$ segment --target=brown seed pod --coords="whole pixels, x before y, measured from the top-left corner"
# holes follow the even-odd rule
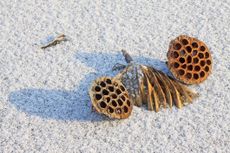
[[[127,52],[123,50],[123,54],[127,62],[129,63],[127,67],[118,74],[115,78],[123,83],[127,89],[130,95],[130,98],[134,105],[138,106],[142,106],[143,104],[147,104],[149,110],[155,110],[157,113],[161,107],[165,108],[170,107],[171,109],[174,104],[176,107],[180,108],[192,102],[192,100],[199,95],[190,90],[185,86],[174,79],[168,76],[162,72],[153,68],[153,67],[138,64],[134,63],[130,56]]]
[[[110,117],[111,118],[121,119],[128,118],[130,115],[132,111],[133,106],[131,100],[130,102],[128,92],[124,86],[119,80],[113,79],[109,77],[100,77],[93,82],[89,91],[89,92],[93,107],[96,111]]]
[[[176,38],[170,42],[169,49],[167,55],[168,60],[168,64],[167,64],[174,77],[186,84],[197,84],[202,82],[207,79],[207,78],[211,72],[212,68],[212,57],[210,52],[208,48],[205,44],[205,43],[195,38],[184,35],[181,35]]]

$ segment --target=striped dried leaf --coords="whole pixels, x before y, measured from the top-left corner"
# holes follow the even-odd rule
[[[142,106],[143,104],[147,104],[148,110],[154,110],[158,112],[162,106],[164,108],[170,107],[171,109],[174,104],[177,108],[181,108],[185,105],[193,102],[191,101],[199,95],[189,89],[184,85],[180,83],[171,77],[158,70],[154,69],[153,67],[137,64],[133,61],[130,55],[124,50],[122,50],[124,56],[128,64],[115,78],[123,83],[129,92],[130,98],[134,105],[138,106]]]

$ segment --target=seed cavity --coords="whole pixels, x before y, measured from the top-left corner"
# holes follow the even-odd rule
[[[205,75],[204,71],[201,71],[200,73],[200,77],[204,77]]]
[[[191,79],[192,78],[192,74],[191,73],[187,73],[186,76],[187,79]]]
[[[103,100],[101,103],[100,101],[100,107],[102,108],[106,108],[107,105],[106,104]]]
[[[201,46],[200,49],[201,51],[205,51],[205,47],[203,46]]]
[[[106,83],[111,84],[112,84],[112,82],[109,78],[108,80],[107,78]]]
[[[198,57],[202,59],[203,57],[204,59],[204,54],[200,53],[199,52]]]
[[[195,64],[199,62],[199,59],[198,58],[194,58],[193,61],[194,65]]]
[[[101,89],[99,86],[96,86],[95,89],[95,91],[99,92]]]
[[[187,58],[187,63],[191,63],[192,62],[192,58],[193,57],[189,56]]]
[[[105,88],[102,93],[104,94],[102,95],[108,95],[109,93]]]
[[[195,71],[200,71],[201,67],[200,69],[200,66],[195,66]]]
[[[193,70],[193,67],[194,66],[190,65],[186,68],[191,71]]]
[[[182,62],[182,65],[185,61],[185,59],[181,57],[179,60],[181,64]]]
[[[195,42],[193,42],[192,45],[194,48],[198,48],[198,44]]]
[[[184,75],[185,73],[186,72],[182,69],[181,69],[178,71],[179,75]]]
[[[96,96],[96,100],[99,100],[103,97],[99,94],[96,94],[95,98]]]
[[[193,74],[193,78],[197,80],[199,77],[199,75],[197,74]]]
[[[192,50],[193,49],[189,46],[187,46],[186,49],[190,54]]]
[[[174,47],[176,50],[180,50],[181,48],[181,44],[177,43]]]
[[[184,39],[183,38],[182,43],[183,45],[187,45],[188,44],[188,40]]]
[[[175,68],[178,68],[179,66],[179,64],[175,62],[174,65]]]
[[[106,87],[106,86],[105,82],[101,82],[100,84],[102,87]]]
[[[197,54],[197,50],[193,50],[192,55],[192,56],[196,56]]]

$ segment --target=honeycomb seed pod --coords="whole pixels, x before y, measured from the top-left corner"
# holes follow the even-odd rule
[[[184,35],[181,35],[176,38],[170,42],[169,49],[167,54],[168,62],[168,66],[175,78],[186,84],[197,84],[202,82],[207,79],[207,78],[210,74],[212,69],[212,57],[210,52],[208,48],[205,44],[205,43],[195,38]]]
[[[105,115],[111,118],[122,119],[128,118],[130,115],[132,111],[133,105],[129,98],[129,96],[128,92],[124,86],[120,81],[113,78],[113,79],[109,77],[101,77],[99,78],[98,78],[93,82],[89,91],[89,93],[92,103],[93,107],[96,111]]]

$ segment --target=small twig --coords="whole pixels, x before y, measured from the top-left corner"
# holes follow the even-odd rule
[[[65,35],[63,34],[60,35],[53,40],[53,41],[46,45],[41,47],[41,49],[43,49],[47,48],[51,46],[53,46],[60,43],[61,41],[65,41],[66,39]]]
[[[129,63],[134,60],[132,58],[126,50],[122,49],[121,52],[122,52],[124,57],[125,57],[126,62]]]

